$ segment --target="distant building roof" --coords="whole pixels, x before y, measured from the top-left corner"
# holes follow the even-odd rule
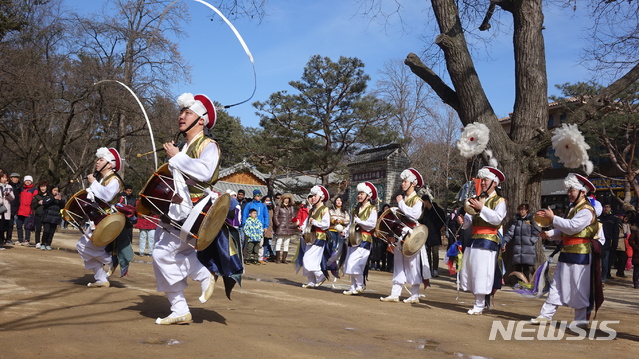
[[[255,168],[255,166],[249,163],[245,160],[230,167],[223,169],[221,169],[218,178],[222,179],[231,175],[235,173],[241,172],[245,172],[247,171],[254,175],[263,182],[266,182],[268,175],[262,173]]]
[[[214,190],[221,193],[226,193],[227,189],[236,193],[241,189],[244,190],[247,198],[252,198],[252,194],[254,189],[259,189],[264,196],[268,193],[268,189],[266,185],[260,185],[242,184],[234,183],[223,181],[218,181],[213,187]]]
[[[384,160],[388,158],[391,154],[401,148],[401,145],[397,144],[390,144],[385,146],[364,150],[356,154],[352,161],[350,161],[349,166],[359,164]]]
[[[582,97],[571,97],[557,101],[549,102],[548,104],[549,110],[558,109],[556,108],[561,108],[568,104],[572,104],[580,102],[585,103],[584,98]],[[510,122],[512,119],[512,113],[509,113],[508,116],[499,119],[499,122],[503,125]]]

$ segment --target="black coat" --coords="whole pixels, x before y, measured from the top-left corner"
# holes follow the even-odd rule
[[[605,242],[602,249],[616,249],[618,243],[619,235],[620,219],[611,213],[603,214],[599,217],[600,223],[601,221],[605,238]]]
[[[503,239],[512,247],[512,264],[536,265],[536,250],[535,246],[539,238],[540,228],[532,221],[533,217],[533,213],[528,213],[525,217],[521,218],[518,214],[514,216],[513,221]]]
[[[43,208],[44,206],[43,212],[42,223],[51,223],[60,224],[62,216],[61,215],[61,209],[64,207],[65,203],[63,200],[58,200],[51,196],[47,196],[43,201]]]
[[[446,216],[444,211],[435,203],[433,201],[431,210],[424,209],[422,215],[419,220],[420,223],[426,225],[428,229],[428,235],[426,245],[429,247],[434,246],[438,246],[442,244],[441,237],[441,230],[445,223]]]
[[[38,193],[33,196],[31,203],[31,207],[33,211],[34,214],[39,217],[42,217],[44,213],[44,201],[49,198],[52,198],[48,192],[43,194],[38,191]],[[43,203],[41,204],[38,202],[42,201]]]
[[[12,215],[16,215],[20,206],[20,195],[23,189],[21,184],[17,183],[15,184],[11,182],[9,183],[13,189],[14,199],[14,200],[11,201],[11,209]]]

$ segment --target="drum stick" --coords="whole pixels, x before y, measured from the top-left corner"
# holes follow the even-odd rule
[[[138,158],[140,158],[147,155],[162,151],[164,150],[164,148],[160,148],[154,151],[151,151],[143,153],[139,153],[135,156]]]
[[[140,158],[144,156],[158,152],[163,151],[164,149],[162,146],[154,151],[151,151],[143,153],[139,153],[135,156],[138,158]],[[179,144],[174,143],[172,144],[176,147],[181,147],[177,145]],[[178,136],[179,135],[182,133],[180,132],[179,131],[177,135],[176,136],[176,140]]]

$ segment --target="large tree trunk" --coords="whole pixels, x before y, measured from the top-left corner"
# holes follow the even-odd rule
[[[543,26],[542,0],[527,0],[493,1],[480,28],[488,30],[490,18],[496,5],[513,16],[513,40],[515,64],[515,101],[511,118],[511,131],[508,135],[503,129],[486,97],[468,50],[455,0],[430,0],[440,32],[434,41],[444,53],[447,70],[454,88],[449,87],[434,71],[422,63],[418,56],[412,53],[407,56],[405,62],[415,74],[428,83],[443,101],[457,111],[464,126],[473,122],[483,122],[490,130],[489,148],[499,162],[499,168],[504,171],[506,179],[502,186],[502,194],[508,201],[508,218],[512,218],[517,206],[522,203],[528,203],[534,211],[540,207],[542,173],[551,163],[546,157],[547,147],[551,145],[550,134],[546,127],[548,115],[547,80]],[[612,96],[622,91],[639,78],[639,63],[627,73],[604,89],[600,93],[574,113],[573,122],[580,123],[592,117],[594,113],[611,100]],[[539,254],[538,265],[546,258]],[[541,243],[537,252],[541,255]]]
[[[543,19],[541,0],[522,0],[508,3],[507,11],[513,14],[515,29],[513,40],[515,51],[516,100],[511,121],[511,133],[507,134],[503,129],[486,96],[476,71],[464,37],[455,0],[432,0],[433,9],[441,32],[435,41],[445,54],[446,66],[455,90],[449,88],[435,77],[419,75],[430,71],[414,54],[409,54],[406,60],[411,69],[431,85],[445,102],[455,106],[463,125],[475,122],[485,123],[491,129],[489,146],[506,176],[506,181],[502,185],[502,192],[509,202],[509,214],[513,214],[517,205],[526,202],[536,208],[540,205],[541,173],[548,165],[547,161],[540,161],[538,157],[542,151],[531,144],[539,128],[543,128],[547,117],[547,88],[545,56],[545,50],[542,33]]]
[[[509,210],[510,215],[516,213],[516,208],[519,204],[528,203],[533,211],[540,209],[541,199],[541,188],[542,172],[546,167],[536,165],[535,157],[540,153],[522,152],[521,144],[529,148],[537,130],[544,128],[548,118],[547,78],[543,32],[543,13],[541,0],[517,0],[511,6],[514,26],[513,43],[515,59],[515,100],[513,113],[511,117],[511,132],[510,136],[518,150],[512,151],[516,154],[521,153],[521,163],[517,155],[508,157],[515,162],[504,165],[504,169],[513,180],[507,182],[509,188],[505,194],[510,201]],[[538,241],[536,247],[537,257],[537,267],[546,260],[543,251],[542,241]],[[504,261],[507,274],[513,271],[512,255],[506,255]],[[505,282],[512,285],[515,281],[513,277],[507,278]]]
[[[464,37],[457,7],[455,0],[432,0],[432,6],[439,26],[440,32],[435,41],[444,53],[447,69],[455,90],[449,88],[427,67],[413,54],[409,54],[405,62],[411,70],[427,82],[445,102],[455,108],[464,126],[475,121],[486,124],[490,130],[490,138],[488,146],[499,163],[499,167],[505,174],[506,180],[501,186],[501,192],[508,202],[508,220],[514,214],[517,206],[522,203],[529,203],[533,209],[539,208],[541,200],[541,186],[542,172],[548,165],[548,161],[544,161],[545,148],[538,148],[539,140],[534,137],[538,135],[538,129],[543,129],[548,116],[547,99],[547,84],[544,41],[542,32],[543,24],[542,0],[522,0],[511,2],[497,3],[505,10],[512,13],[514,19],[515,85],[516,95],[511,124],[511,133],[507,134],[503,129],[486,96],[476,71]],[[509,258],[505,258],[508,270],[510,269]],[[543,256],[539,256],[540,263],[544,260]]]

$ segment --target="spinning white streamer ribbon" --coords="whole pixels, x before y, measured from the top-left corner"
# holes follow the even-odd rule
[[[158,168],[157,150],[155,144],[152,128],[147,114],[140,100],[133,90],[128,86],[120,81],[114,80],[102,80],[95,83],[94,82],[94,86],[99,84],[103,82],[115,82],[119,84],[128,90],[133,96],[137,102],[142,111],[149,129],[149,133],[151,138],[151,143],[152,145],[155,164],[155,168]]]
[[[250,100],[254,95],[256,91],[257,85],[257,80],[255,68],[254,59],[252,54],[238,30],[234,26],[217,8],[207,2],[203,0],[193,0],[204,5],[213,10],[216,14],[220,16],[233,32],[243,48],[250,61],[252,65],[253,74],[254,80],[254,86],[253,90],[251,94],[247,99],[237,103],[229,105],[224,105],[223,108],[229,108],[237,105],[242,104]],[[180,0],[176,0],[167,6],[162,15],[162,18],[167,10],[172,6]]]

